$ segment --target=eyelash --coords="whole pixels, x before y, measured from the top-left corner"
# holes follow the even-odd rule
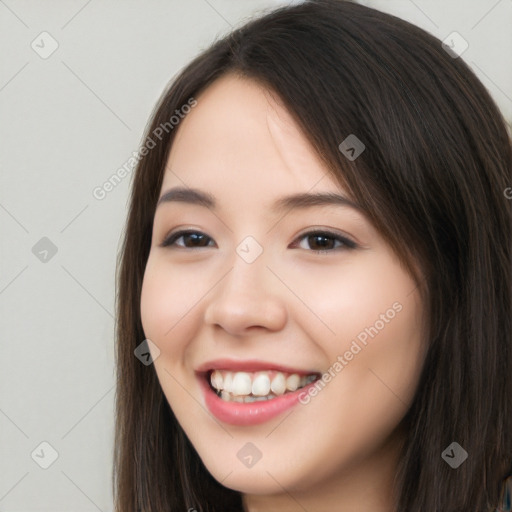
[[[314,230],[301,234],[293,243],[295,244],[297,240],[301,240],[311,236],[319,236],[333,239],[336,241],[341,242],[342,246],[335,247],[331,249],[318,250],[312,249],[307,251],[319,254],[325,254],[329,252],[335,252],[337,249],[348,250],[357,248],[357,244],[353,241],[334,232],[326,230]],[[198,234],[206,236],[210,241],[212,239],[200,231],[190,230],[181,230],[169,235],[160,245],[160,247],[172,247],[178,239],[188,234]],[[176,246],[185,249],[195,249],[194,247],[190,247]],[[196,248],[204,248],[200,246]]]

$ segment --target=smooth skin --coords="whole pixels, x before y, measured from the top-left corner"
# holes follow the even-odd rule
[[[179,201],[161,203],[156,209],[150,252],[143,281],[141,311],[144,333],[161,351],[154,364],[158,379],[174,414],[210,473],[226,487],[242,492],[246,511],[390,512],[394,510],[392,487],[400,447],[405,434],[399,425],[412,402],[425,356],[425,342],[422,329],[424,309],[416,284],[361,210],[344,205],[323,205],[273,212],[272,203],[284,196],[297,193],[339,193],[350,196],[335,182],[287,110],[268,91],[249,79],[227,74],[212,84],[197,99],[199,104],[181,121],[168,160],[160,195],[176,186],[196,188],[215,196],[216,208]],[[203,363],[217,358],[255,359],[326,373],[363,330],[372,326],[397,302],[403,307],[306,405],[300,404],[264,424],[237,427],[219,421],[208,412],[194,369]],[[235,250],[250,235],[264,251],[249,264]],[[259,449],[262,458],[249,469],[236,455],[248,441]],[[177,238],[172,246],[160,246],[169,235],[183,229],[200,233]],[[335,237],[342,236],[356,243],[352,249]],[[326,238],[315,233],[327,230],[335,234]]]

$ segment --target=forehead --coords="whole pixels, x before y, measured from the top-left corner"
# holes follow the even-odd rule
[[[308,190],[320,183],[323,189],[341,191],[340,187],[328,173],[327,169],[291,115],[277,97],[254,81],[232,75],[225,75],[211,85],[196,98],[198,103],[180,123],[169,156],[162,189],[177,185],[201,186],[218,190],[237,187],[240,193],[247,192],[250,196],[262,191],[268,194],[279,189],[298,192]]]

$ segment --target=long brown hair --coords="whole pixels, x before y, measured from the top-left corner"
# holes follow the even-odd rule
[[[320,0],[280,8],[247,23],[207,48],[175,77],[153,112],[144,137],[157,143],[139,161],[133,179],[128,217],[118,263],[116,337],[117,383],[113,484],[116,512],[149,511],[243,511],[241,494],[220,485],[205,468],[166,401],[152,365],[144,366],[134,355],[134,350],[145,338],[140,319],[141,284],[151,244],[152,224],[167,157],[178,127],[169,126],[171,116],[223,74],[232,73],[258,81],[283,101],[335,179],[371,214],[369,218],[419,284],[428,312],[428,352],[415,398],[405,418],[408,432],[396,478],[396,512],[491,512],[498,506],[502,482],[512,471],[512,202],[504,191],[512,187],[512,145],[502,115],[484,87],[461,58],[452,58],[434,36],[396,17],[348,1]],[[455,440],[470,456],[454,471],[440,455]],[[365,151],[352,162],[337,147],[352,133],[366,145]],[[152,133],[167,122],[167,127],[156,140]]]

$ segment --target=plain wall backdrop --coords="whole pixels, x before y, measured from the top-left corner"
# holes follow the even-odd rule
[[[0,237],[0,341],[0,512],[112,511],[111,479],[114,389],[114,283],[116,259],[126,216],[131,174],[99,200],[92,192],[106,181],[137,151],[151,110],[166,85],[181,68],[212,41],[259,12],[285,3],[267,0],[109,0],[36,1],[0,0]],[[427,30],[442,40],[456,31],[469,45],[461,57],[471,66],[494,97],[512,127],[512,0],[367,0],[360,3],[392,13]]]

